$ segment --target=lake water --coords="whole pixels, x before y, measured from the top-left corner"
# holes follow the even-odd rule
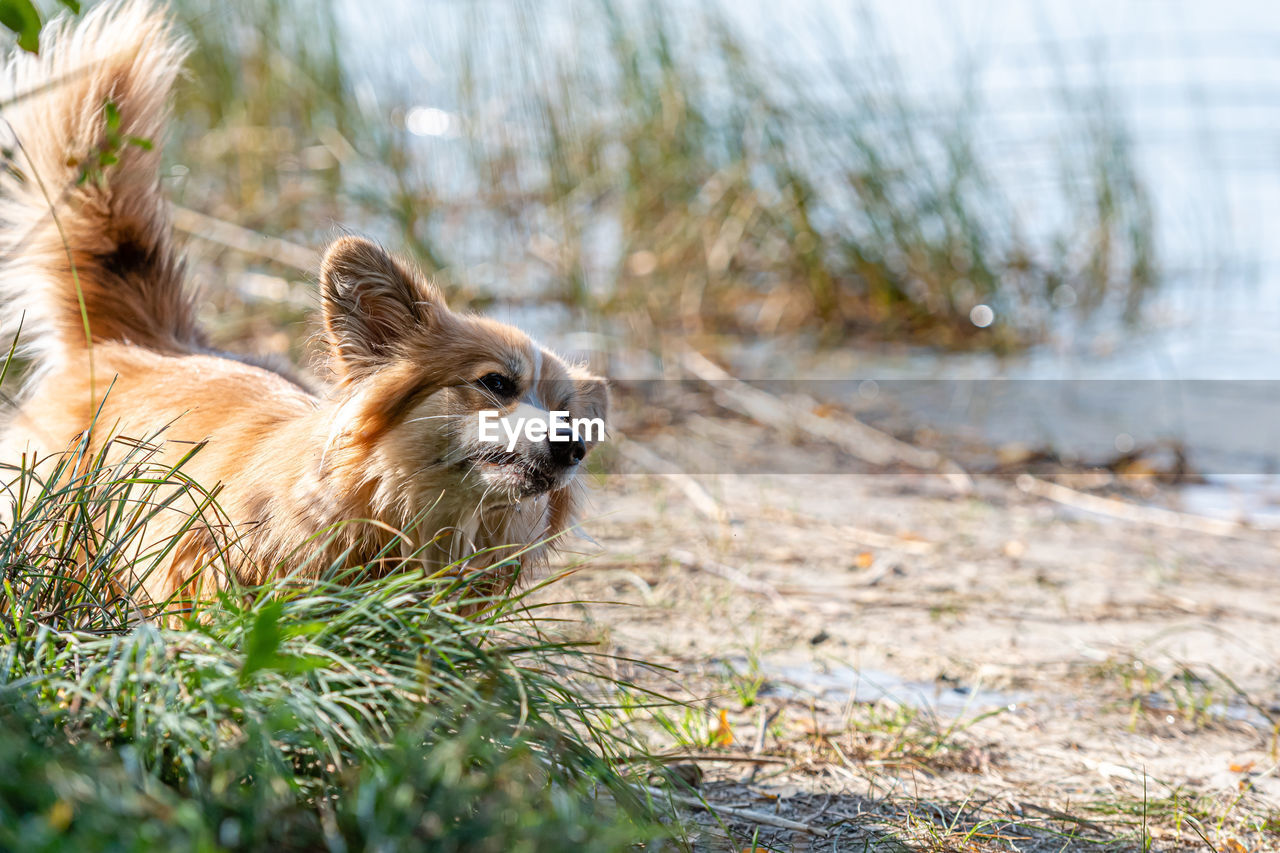
[[[746,375],[945,380],[1008,378],[1044,383],[1059,380],[1144,380],[1143,395],[1177,402],[1182,420],[1160,421],[1161,436],[1189,442],[1192,452],[1210,456],[1248,444],[1251,461],[1222,470],[1209,488],[1186,492],[1192,507],[1219,514],[1270,517],[1280,499],[1280,486],[1266,473],[1280,470],[1280,434],[1271,434],[1278,402],[1271,383],[1202,387],[1188,409],[1181,380],[1280,380],[1280,241],[1272,237],[1280,222],[1280,5],[1254,0],[1127,0],[867,0],[863,2],[726,0],[725,7],[748,40],[756,40],[821,92],[825,68],[855,58],[885,63],[923,121],[951,116],[959,103],[971,105],[980,161],[996,164],[994,178],[1028,224],[1053,216],[1044,199],[1061,197],[1066,179],[1060,167],[1071,128],[1102,98],[1127,129],[1138,168],[1152,194],[1165,286],[1153,300],[1143,329],[1061,330],[1049,343],[1015,359],[912,351],[832,353],[820,360],[795,361],[786,341],[745,351],[739,367]],[[376,20],[352,3],[352,38],[367,40],[368,98],[389,83],[405,84],[407,62],[423,108],[449,110],[428,93],[446,90],[461,27],[478,23],[506,36],[494,39],[495,51],[515,69],[522,63],[515,23],[485,18],[513,8],[508,2],[435,3],[429,16],[407,0],[385,4]],[[1069,450],[1081,432],[1118,436],[1142,432],[1141,394],[1137,408],[1100,402],[1084,409],[1050,390],[1038,392],[1052,402],[1036,411],[1041,440]],[[510,309],[506,316],[556,336],[559,313]],[[1214,399],[1240,400],[1239,388],[1249,388],[1246,408],[1224,417]],[[529,14],[572,14],[572,3],[522,7]],[[448,144],[432,140],[434,156],[447,156]],[[922,417],[932,417],[937,400],[921,404]]]
[[[1280,520],[1280,484],[1274,474],[1280,454],[1280,385],[1259,381],[1280,377],[1280,110],[1280,5],[1249,0],[1213,3],[1155,0],[1116,3],[1093,0],[969,0],[895,3],[880,0],[863,5],[878,22],[879,41],[923,100],[954,104],[970,89],[983,109],[988,157],[1002,163],[1001,178],[1011,197],[1030,211],[1053,175],[1063,108],[1057,88],[1089,93],[1100,87],[1129,127],[1137,163],[1153,194],[1167,287],[1153,304],[1148,328],[1082,340],[1066,335],[1016,360],[912,352],[853,359],[858,375],[936,378],[1008,377],[1038,400],[1020,411],[1037,423],[1029,433],[1050,446],[1081,451],[1088,437],[1163,436],[1186,442],[1210,482],[1182,490],[1184,509],[1275,526]],[[802,1],[790,30],[800,40],[838,4]],[[936,423],[939,405],[961,419],[976,419],[975,408],[954,402],[968,395],[952,391],[919,406]],[[987,409],[980,419],[995,440],[1009,421]],[[858,12],[836,16],[843,31],[856,31]],[[1056,389],[1051,380],[1111,380],[1096,386],[1067,381]],[[756,20],[766,20],[769,6],[760,2]],[[1238,380],[1190,384],[1182,380]]]
[[[814,80],[814,92],[823,94],[827,68],[844,62],[883,63],[922,121],[945,120],[962,103],[971,111],[981,161],[998,165],[992,172],[1027,224],[1053,215],[1044,200],[1061,196],[1066,140],[1091,105],[1104,98],[1130,134],[1138,168],[1152,193],[1166,287],[1154,302],[1145,332],[1115,330],[1083,340],[1071,331],[1022,359],[993,368],[1010,376],[1213,379],[1280,378],[1280,242],[1272,237],[1280,216],[1280,5],[1254,0],[1225,0],[1209,4],[1192,0],[867,0],[863,2],[726,0],[724,7],[745,37],[767,46],[770,59]],[[539,73],[520,49],[520,29],[535,25],[550,43],[568,38],[557,17],[573,16],[573,3],[433,3],[429,11],[407,0],[392,0],[373,17],[358,3],[346,7],[356,63],[368,79],[361,96],[373,103],[386,87],[447,114],[461,43],[477,29],[487,35],[498,71],[509,70],[513,90]],[[919,375],[989,373],[993,367],[967,359],[916,354],[887,361],[882,369]],[[429,169],[451,174],[449,143],[431,140]],[[569,45],[563,49],[589,51],[598,47]]]
[[[1101,92],[1128,127],[1138,166],[1152,192],[1167,287],[1154,306],[1146,333],[1114,332],[1086,342],[1067,337],[994,370],[1007,376],[1128,379],[1259,379],[1280,377],[1280,241],[1274,237],[1280,220],[1280,5],[1250,0],[1207,3],[1184,0],[1036,0],[975,0],[896,2],[882,0],[850,5],[813,0],[799,0],[782,12],[765,2],[734,3],[742,20],[760,37],[791,39],[802,56],[806,45],[838,45],[843,39],[818,39],[815,32],[847,32],[849,49],[867,49],[869,42],[894,58],[904,84],[924,103],[944,110],[968,97],[979,109],[985,161],[997,163],[1003,187],[1028,218],[1034,218],[1046,187],[1061,179],[1057,165],[1071,93],[1090,100]],[[987,375],[994,369],[982,360],[914,355],[885,362],[885,371],[933,375]]]

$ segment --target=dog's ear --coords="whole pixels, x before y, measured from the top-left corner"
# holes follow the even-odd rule
[[[434,287],[422,281],[379,246],[364,238],[342,237],[330,245],[322,261],[320,275],[324,323],[333,369],[342,377],[355,377],[381,366],[403,351],[405,343],[429,328],[438,312],[444,309],[442,298]]]
[[[574,385],[574,416],[592,419],[599,419],[607,425],[610,397],[606,380],[589,372],[585,368],[574,366],[568,369]],[[590,448],[596,441],[590,440],[587,443]]]

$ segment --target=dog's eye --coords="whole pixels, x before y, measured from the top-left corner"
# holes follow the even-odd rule
[[[490,373],[477,380],[477,384],[486,391],[497,397],[506,398],[514,396],[516,392],[516,381],[509,377],[498,373]]]

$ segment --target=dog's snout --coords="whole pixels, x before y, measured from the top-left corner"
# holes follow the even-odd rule
[[[586,456],[586,446],[584,440],[567,429],[559,432],[549,443],[552,460],[559,465],[567,467],[576,465]]]

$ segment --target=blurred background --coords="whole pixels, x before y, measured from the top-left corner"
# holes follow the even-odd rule
[[[1178,495],[1206,513],[1271,517],[1280,492],[1270,474],[1280,467],[1274,330],[1280,327],[1280,279],[1269,229],[1279,189],[1280,10],[1260,2],[882,2],[681,2],[465,0],[384,3],[180,0],[176,10],[195,41],[166,178],[223,341],[304,358],[303,323],[314,307],[314,250],[345,229],[370,234],[412,257],[461,305],[513,322],[620,379],[672,378],[672,348],[694,348],[744,378],[932,379],[891,402],[908,427],[960,425],[989,452],[971,466],[993,470],[1022,454],[1104,468],[1161,447],[1160,473],[1192,484]],[[875,421],[888,414],[843,391],[838,402]],[[1066,394],[1058,380],[1118,380]],[[963,386],[972,378],[1026,380],[1020,385]],[[1009,429],[1009,411],[1033,422]]]
[[[196,54],[179,104],[180,138],[172,150],[174,193],[202,212],[305,245],[321,245],[339,226],[369,231],[411,254],[450,290],[478,304],[494,303],[536,326],[648,338],[660,333],[775,341],[789,348],[854,347],[881,352],[915,346],[1019,356],[1050,372],[1065,359],[1151,376],[1270,377],[1270,337],[1280,293],[1268,272],[1268,202],[1275,197],[1277,132],[1267,121],[1280,93],[1272,42],[1280,17],[1265,4],[998,2],[737,3],[515,2],[382,3],[375,14],[356,3],[182,1],[178,9],[196,39]],[[296,279],[300,271],[266,265],[265,271]]]
[[[1178,446],[1178,475],[1189,455],[1216,489],[1185,492],[1206,512],[1265,515],[1276,501],[1280,438],[1274,434],[1280,285],[1270,228],[1280,182],[1280,9],[1251,0],[1216,4],[982,0],[765,3],[469,0],[363,5],[341,0],[180,0],[176,7],[195,44],[166,176],[223,341],[302,357],[308,336],[279,324],[305,320],[314,305],[314,249],[347,229],[372,235],[413,257],[459,304],[514,322],[621,379],[671,378],[671,348],[693,347],[746,378],[945,379],[892,403],[911,424],[961,421],[1000,460],[1028,449],[1097,467],[1154,446]],[[975,378],[1024,379],[1000,405],[974,405],[992,394],[947,384]],[[1059,380],[1120,380],[1100,393],[1062,393]],[[1001,430],[1009,410],[1034,418],[1031,427]]]

